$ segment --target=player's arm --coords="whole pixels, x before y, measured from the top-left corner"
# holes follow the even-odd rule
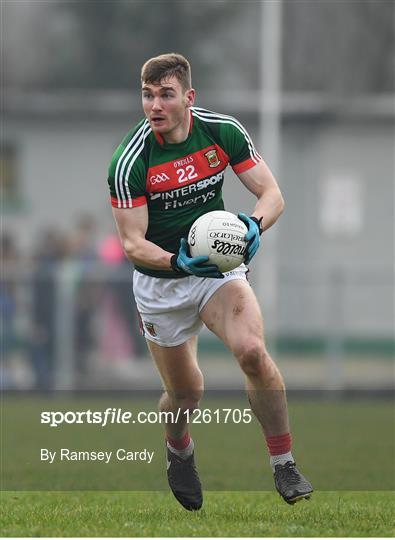
[[[284,201],[276,181],[269,168],[258,154],[248,133],[238,120],[232,117],[226,117],[228,121],[221,124],[220,137],[223,147],[230,159],[230,164],[241,181],[257,198],[255,207],[250,217],[243,213],[238,214],[239,219],[245,222],[248,229],[245,239],[248,243],[245,256],[246,265],[250,262],[258,249],[262,232],[272,226],[284,209]]]
[[[251,215],[261,222],[261,227],[263,231],[267,229],[273,225],[281,214],[284,208],[284,200],[278,185],[274,177],[269,168],[262,159],[256,165],[244,172],[238,174],[238,176],[247,189],[255,195],[258,199]]]
[[[146,205],[141,205],[134,208],[124,209],[120,209],[113,207],[113,213],[125,255],[132,263],[153,269],[162,270],[173,270],[184,275],[194,275],[200,277],[223,278],[223,274],[219,271],[217,266],[212,264],[205,264],[208,260],[207,256],[194,257],[190,257],[187,241],[181,238],[179,253],[175,254],[166,251],[150,241],[146,240],[145,236],[148,226],[148,213]]]
[[[226,118],[227,122],[221,123],[221,128],[219,134],[221,144],[230,159],[230,164],[241,181],[258,199],[251,217],[258,222],[261,220],[262,225],[262,229],[259,228],[260,223],[257,223],[258,232],[265,230],[274,224],[283,210],[284,206],[284,202],[280,190],[274,177],[269,168],[255,149],[253,142],[248,133],[238,120],[231,116],[222,118]]]
[[[238,216],[248,227],[248,231],[245,238],[248,243],[245,258],[246,265],[249,263],[257,251],[260,244],[260,236],[262,232],[272,226],[276,221],[282,212],[284,207],[284,201],[278,185],[273,175],[268,167],[262,159],[257,164],[243,172],[237,173],[242,182],[258,199],[252,214],[249,218],[245,213],[239,213]]]
[[[171,265],[170,261],[173,254],[164,250],[155,244],[147,240],[145,236],[148,226],[148,212],[146,204],[132,208],[121,209],[113,207],[113,213],[125,255],[132,263],[153,269],[166,270],[171,270]]]

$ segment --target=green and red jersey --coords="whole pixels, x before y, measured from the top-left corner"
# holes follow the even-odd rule
[[[235,118],[196,107],[192,107],[190,129],[187,139],[181,143],[166,143],[160,135],[153,132],[147,119],[141,121],[129,132],[115,152],[111,162],[108,179],[112,206],[125,209],[147,204],[149,220],[145,238],[171,253],[178,252],[181,237],[186,237],[193,222],[202,215],[213,210],[223,210],[222,188],[226,166],[230,164],[236,174],[244,172],[257,164],[261,159],[244,127]],[[168,278],[179,277],[175,272],[154,270],[136,265],[136,270],[151,276]]]

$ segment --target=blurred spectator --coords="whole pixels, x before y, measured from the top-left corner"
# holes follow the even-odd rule
[[[132,269],[130,263],[125,257],[118,236],[110,233],[102,242],[99,247],[100,260],[109,268],[109,287],[104,298],[103,311],[103,331],[101,335],[101,353],[103,358],[113,361],[122,360],[124,361],[145,354],[145,343],[139,333],[136,308],[132,291],[132,283],[131,279]]]
[[[12,353],[16,350],[17,344],[17,333],[15,325],[16,301],[16,286],[14,278],[14,274],[18,261],[18,254],[14,237],[8,232],[4,232],[0,238],[1,262],[0,303],[0,330],[1,352],[1,384],[2,388],[8,388],[13,386],[13,380],[10,368],[10,361]]]
[[[94,316],[96,312],[98,303],[98,299],[101,295],[101,286],[95,279],[95,272],[97,268],[97,227],[95,218],[88,214],[83,214],[77,219],[75,230],[72,232],[70,246],[71,250],[70,254],[72,259],[77,263],[77,270],[78,276],[75,291],[74,334],[75,342],[75,362],[77,370],[81,375],[87,374],[88,369],[89,360],[94,350],[95,341],[94,338]]]
[[[42,234],[33,256],[34,266],[32,278],[32,324],[31,347],[31,360],[36,379],[36,388],[40,390],[52,389],[55,363],[56,345],[56,273],[58,266],[68,255],[68,248],[66,238],[60,233],[50,228]]]
[[[24,388],[34,385],[37,390],[46,391],[53,389],[58,349],[58,337],[59,318],[63,313],[65,307],[59,304],[58,288],[62,277],[65,263],[72,264],[73,285],[72,290],[73,358],[77,376],[89,375],[99,355],[109,366],[122,368],[128,365],[131,359],[145,355],[145,343],[139,332],[137,313],[132,293],[131,273],[133,268],[125,258],[117,234],[110,234],[98,243],[95,219],[83,214],[69,236],[53,228],[48,228],[42,232],[29,260],[31,266],[25,268],[17,251],[14,238],[10,233],[4,233],[1,238],[2,272],[0,286],[0,298],[1,375],[3,388],[21,387],[15,373],[24,370]]]
[[[73,259],[83,264],[84,270],[88,270],[92,268],[97,261],[97,227],[95,218],[89,214],[83,214],[78,218],[75,226],[75,230],[71,233],[70,246],[70,254]]]

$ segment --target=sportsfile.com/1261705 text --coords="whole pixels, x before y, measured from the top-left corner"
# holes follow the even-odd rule
[[[40,423],[49,425],[49,427],[58,427],[63,424],[95,424],[101,427],[113,424],[146,424],[169,423],[177,423],[184,417],[187,423],[196,424],[222,423],[247,424],[251,423],[253,418],[251,409],[247,408],[243,409],[234,408],[198,409],[192,410],[179,408],[174,411],[140,411],[136,412],[120,409],[122,408],[108,408],[104,410],[66,411],[41,411]]]

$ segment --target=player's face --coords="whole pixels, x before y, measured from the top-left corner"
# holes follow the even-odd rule
[[[161,135],[170,142],[176,142],[180,137],[183,131],[187,130],[189,126],[189,107],[194,103],[194,90],[190,89],[185,91],[182,87],[180,83],[175,77],[163,80],[158,84],[148,84],[144,83],[142,89],[142,101],[144,112],[150,123],[152,129]]]

